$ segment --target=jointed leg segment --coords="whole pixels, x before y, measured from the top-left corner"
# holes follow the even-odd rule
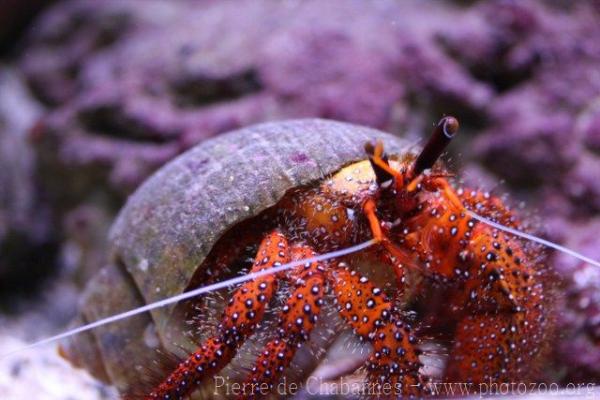
[[[245,283],[236,290],[224,312],[222,321],[215,336],[209,338],[190,356],[177,367],[147,398],[152,399],[164,399],[177,400],[186,398],[199,384],[203,379],[219,371],[230,362],[235,355],[238,347],[254,330],[256,324],[262,320],[266,306],[270,301],[276,289],[276,277],[270,274]],[[259,271],[289,262],[290,258],[290,252],[287,240],[281,233],[275,231],[271,233],[264,239],[259,247],[252,271]]]
[[[425,392],[419,373],[420,363],[418,357],[420,351],[416,348],[417,342],[410,326],[402,321],[400,313],[382,291],[370,282],[366,277],[362,277],[343,263],[339,263],[335,268],[328,272],[328,278],[337,300],[339,312],[343,318],[354,330],[358,336],[371,342],[373,346],[373,352],[367,363],[368,379],[375,395],[386,397],[408,396],[413,395],[418,396]]]
[[[255,366],[249,374],[245,387],[264,387],[264,382],[271,386],[278,382],[283,371],[291,362],[300,343],[307,340],[315,324],[322,305],[326,284],[334,290],[342,316],[360,337],[371,342],[374,350],[366,365],[369,382],[377,394],[385,396],[396,395],[419,395],[424,392],[419,374],[420,365],[416,341],[410,327],[402,321],[400,313],[381,290],[342,264],[335,264],[325,269],[321,263],[309,263],[291,271],[287,278],[293,288],[291,296],[279,315],[279,329],[258,357]],[[245,283],[235,291],[225,310],[215,335],[209,338],[164,381],[149,395],[147,399],[185,399],[206,377],[217,373],[233,359],[239,346],[253,333],[257,324],[263,319],[267,305],[271,300],[277,288],[277,278],[286,278],[279,275],[267,275]],[[277,266],[291,261],[313,257],[316,253],[306,245],[291,246],[281,233],[274,231],[261,242],[252,268],[253,272]],[[384,236],[373,204],[367,203],[365,209],[376,238],[380,238],[386,250],[394,245]],[[260,394],[252,389],[243,396],[252,397]],[[392,255],[397,263],[404,254]]]
[[[246,397],[253,397],[265,383],[271,387],[277,383],[283,371],[290,363],[297,350],[299,344],[307,340],[316,322],[323,303],[323,297],[325,285],[324,267],[322,263],[312,262],[296,268],[292,270],[288,279],[293,288],[291,295],[281,311],[276,338],[269,341],[264,350],[259,356],[255,366],[248,377],[244,388],[249,388],[253,393],[246,393]],[[317,254],[307,246],[292,247],[292,260],[299,260],[313,257]]]

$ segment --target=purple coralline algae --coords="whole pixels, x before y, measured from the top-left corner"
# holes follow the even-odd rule
[[[61,240],[60,263],[80,272],[82,282],[102,264],[107,228],[128,195],[152,172],[182,152],[209,137],[256,122],[299,117],[323,117],[373,126],[418,140],[444,112],[458,116],[462,129],[458,144],[453,147],[452,165],[464,165],[465,181],[494,188],[498,182],[534,215],[541,234],[600,260],[600,240],[594,235],[600,226],[600,10],[597,2],[529,1],[421,2],[375,1],[284,2],[264,1],[163,1],[111,0],[101,2],[60,0],[36,19],[16,50],[11,71],[18,68],[24,76],[2,73],[0,84],[0,182],[4,189],[0,211],[0,244],[6,243],[7,233],[20,225],[29,241]],[[560,380],[598,381],[600,376],[598,269],[554,253],[548,261],[561,279],[556,323],[562,333],[552,351]],[[14,106],[12,93],[26,93],[25,99]],[[10,83],[23,81],[30,87],[14,91]]]

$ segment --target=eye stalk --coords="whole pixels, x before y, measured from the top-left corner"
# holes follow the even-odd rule
[[[459,128],[459,124],[457,119],[451,116],[446,116],[439,121],[435,127],[429,140],[415,161],[413,168],[413,176],[417,176],[423,172],[423,171],[432,167],[456,134]]]

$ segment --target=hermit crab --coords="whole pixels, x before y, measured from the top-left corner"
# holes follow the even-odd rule
[[[420,151],[401,139],[375,130],[327,120],[301,120],[263,124],[226,134],[197,146],[158,171],[129,199],[111,231],[112,260],[88,286],[81,304],[81,322],[92,321],[247,271],[260,271],[371,240],[375,244],[357,254],[323,261],[306,262],[288,271],[262,276],[232,288],[213,324],[197,331],[189,314],[210,312],[200,302],[157,309],[148,314],[98,328],[63,345],[61,352],[77,366],[84,366],[97,377],[114,383],[126,398],[186,399],[216,376],[230,374],[241,384],[235,397],[252,398],[271,393],[287,373],[301,381],[323,354],[305,348],[326,347],[345,326],[370,347],[370,352],[360,369],[370,393],[380,397],[429,395],[431,378],[423,368],[423,341],[434,332],[451,338],[441,378],[444,382],[527,382],[534,377],[550,323],[549,308],[539,250],[472,217],[472,212],[508,227],[519,228],[518,217],[498,198],[487,193],[453,186],[452,175],[437,160],[459,128],[456,118],[446,116],[436,124],[431,138]],[[290,362],[303,366],[290,372]]]

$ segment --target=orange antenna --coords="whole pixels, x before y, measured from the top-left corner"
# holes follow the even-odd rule
[[[370,142],[365,143],[365,151],[369,156],[369,160],[376,176],[377,183],[380,185],[392,179],[399,174],[391,168],[388,161],[387,155],[384,154],[383,147],[383,143],[381,140],[377,140],[375,146]]]

